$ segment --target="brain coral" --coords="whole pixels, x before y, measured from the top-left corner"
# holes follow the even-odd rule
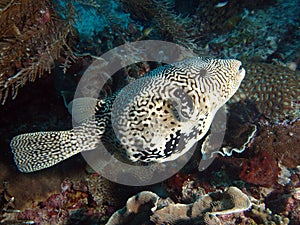
[[[247,73],[239,89],[230,101],[232,103],[248,100],[254,104],[259,112],[272,122],[281,122],[285,120],[293,121],[300,117],[300,76],[299,72],[291,70],[282,66],[263,63],[248,63],[243,66],[245,66]]]

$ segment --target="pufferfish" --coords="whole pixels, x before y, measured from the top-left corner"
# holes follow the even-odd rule
[[[101,141],[113,142],[121,146],[119,150],[125,158],[132,162],[150,163],[171,161],[186,153],[195,143],[202,139],[208,131],[216,113],[234,94],[238,89],[245,75],[245,71],[241,66],[241,62],[234,59],[217,59],[197,57],[160,67],[146,74],[108,98],[94,101],[94,114],[89,118],[85,119],[77,126],[70,130],[64,131],[52,131],[21,134],[12,139],[10,145],[14,156],[14,160],[19,170],[26,173],[43,169],[56,164],[80,152],[96,149]],[[74,102],[82,100],[76,98]],[[112,133],[116,134],[112,139]]]

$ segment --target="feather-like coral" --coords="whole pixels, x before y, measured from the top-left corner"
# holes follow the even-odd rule
[[[43,76],[46,72],[50,72],[55,60],[59,59],[63,54],[67,59],[72,57],[72,51],[68,44],[68,39],[71,28],[70,21],[62,19],[56,11],[52,1],[48,0],[37,1],[31,0],[6,0],[0,2],[0,93],[0,100],[3,104],[10,94],[14,99],[18,92],[18,88],[24,86],[28,81],[33,82],[38,77]]]
[[[187,17],[183,17],[172,9],[175,7],[173,1],[165,0],[161,1],[153,0],[139,0],[135,1],[129,0],[119,0],[123,3],[123,7],[130,13],[133,18],[143,21],[149,22],[151,26],[152,26],[159,30],[159,32],[165,36],[168,40],[173,41],[188,48],[197,49],[197,45],[193,43],[189,30],[193,25],[191,18]]]

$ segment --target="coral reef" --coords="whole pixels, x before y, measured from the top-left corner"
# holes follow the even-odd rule
[[[266,125],[261,125],[248,151],[257,154],[261,154],[265,151],[269,155],[271,156],[283,165],[291,169],[295,169],[299,165],[300,161],[300,122],[299,120],[295,122],[290,124]]]
[[[251,179],[255,184],[269,183],[268,187],[275,183],[277,174],[279,177],[283,168],[296,169],[300,162],[300,153],[299,136],[300,120],[290,123],[269,124],[264,120],[255,122],[257,125],[257,130],[255,135],[247,146],[247,150],[238,156],[247,160],[239,163],[244,169],[242,177],[246,179],[249,183]],[[247,134],[252,121],[248,118],[237,123],[240,118],[237,116],[233,117],[230,115],[228,124],[230,125],[226,133],[223,145],[227,147],[235,148],[240,146],[240,142],[242,142],[243,135]],[[271,175],[272,176],[264,177],[260,172]],[[234,113],[241,112],[239,110]],[[233,114],[233,110],[229,113]],[[253,178],[249,178],[253,175]],[[247,180],[247,176],[250,180]],[[269,163],[262,163],[267,162]]]
[[[166,184],[166,191],[168,192],[168,196],[177,202],[186,203],[191,203],[195,201],[199,196],[209,192],[209,191],[206,192],[192,175],[188,174],[180,173],[176,173],[176,174],[167,180],[165,186]],[[209,190],[214,192],[214,189]]]
[[[18,88],[24,86],[28,81],[33,82],[38,77],[43,76],[46,72],[50,73],[51,69],[54,65],[54,61],[63,56],[66,64],[72,59],[73,55],[72,51],[69,46],[70,33],[72,29],[69,19],[63,19],[59,16],[50,0],[37,1],[29,0],[6,0],[1,2],[0,7],[0,52],[1,56],[0,63],[0,100],[3,104],[10,93],[14,99],[18,92]]]
[[[300,201],[291,193],[283,193],[279,196],[276,192],[275,194],[270,194],[266,199],[266,204],[273,213],[284,215],[286,217],[290,218],[290,223],[292,224],[298,221],[300,221]]]
[[[239,104],[230,106],[230,115],[228,120],[228,124],[223,145],[233,148],[238,148],[252,129],[252,125],[256,125],[256,133],[246,147],[247,150],[238,156],[239,160],[244,159],[237,162],[242,169],[239,173],[240,178],[248,182],[264,186],[272,186],[275,184],[280,183],[284,184],[286,179],[284,174],[288,174],[288,170],[292,169],[296,169],[300,162],[300,157],[299,133],[300,123],[299,119],[293,122],[283,122],[273,124],[261,117],[260,113],[255,113],[256,108],[250,108],[251,104]],[[278,176],[282,176],[282,181],[278,182]]]
[[[228,4],[218,6],[219,0],[213,0],[211,1],[199,1],[198,11],[197,14],[200,14],[201,18],[205,21],[205,31],[208,33],[217,33],[217,34],[230,32],[236,26],[238,26],[238,24],[243,18],[243,12],[246,8],[250,10],[261,8],[263,8],[268,5],[272,5],[277,0],[273,0],[263,1],[264,0],[244,1],[235,0],[227,1],[223,1]]]
[[[77,0],[72,2],[74,9],[73,27],[78,31],[79,39],[75,48],[81,52],[90,53],[99,56],[109,50],[126,42],[134,41],[139,39],[143,39],[146,35],[143,34],[144,27],[142,25],[131,19],[129,14],[121,10],[121,6],[119,1],[101,0]],[[53,0],[60,8],[64,8],[68,7],[68,1],[65,1]]]
[[[129,26],[129,24],[135,22],[129,18],[129,14],[123,12],[120,8],[120,4],[118,1],[100,0],[94,0],[86,1],[82,0],[78,0],[74,2],[74,6],[76,10],[76,15],[74,27],[78,30],[80,36],[80,40],[86,40],[92,41],[92,36],[96,34],[107,32],[116,32],[116,35],[122,35],[122,29]],[[64,4],[64,3],[58,0],[59,4]],[[84,20],[80,18],[85,18]],[[119,32],[116,31],[119,30]]]
[[[42,79],[38,79],[33,83],[29,83],[19,90],[18,98],[13,101],[8,99],[3,107],[0,107],[0,131],[1,135],[0,144],[1,148],[0,153],[0,182],[7,181],[9,186],[10,193],[14,196],[17,209],[22,209],[26,207],[30,207],[32,201],[41,199],[54,192],[59,190],[59,185],[64,178],[68,177],[72,179],[82,176],[85,162],[78,157],[73,159],[65,164],[64,166],[58,167],[51,171],[46,171],[28,176],[20,173],[14,165],[11,155],[9,145],[11,137],[19,133],[36,130],[45,130],[61,128],[69,129],[72,125],[70,116],[66,110],[61,97],[54,87],[52,77],[46,76]]]
[[[226,33],[219,35],[208,41],[209,48],[218,56],[240,58],[243,62],[244,60],[253,61],[276,61],[282,61],[286,63],[297,61],[297,49],[299,49],[300,44],[298,36],[299,30],[296,26],[299,26],[299,18],[298,14],[300,5],[298,1],[276,0],[271,6],[260,9],[255,6],[255,0],[253,3],[252,7],[247,7],[239,10],[240,15],[233,10],[234,15],[225,22],[231,24],[228,28],[218,21],[212,25],[224,26],[227,30]],[[239,4],[235,4],[236,1],[230,1],[226,7],[239,7]],[[293,47],[286,50],[290,43],[293,43]],[[247,0],[245,4],[252,4]],[[271,1],[263,1],[267,3]],[[225,11],[225,6],[223,10]]]
[[[278,178],[279,170],[277,163],[273,157],[264,151],[261,151],[258,155],[242,163],[241,168],[242,166],[242,169],[240,173],[240,178],[246,182],[268,187],[271,186],[276,183]]]
[[[104,201],[103,199],[100,201],[96,201],[93,196],[99,197],[105,193],[101,187],[101,183],[98,183],[98,189],[102,191],[102,193],[96,195],[94,191],[90,190],[90,187],[95,185],[99,181],[98,176],[91,177],[87,182],[73,182],[67,178],[61,183],[61,192],[51,194],[47,199],[39,202],[34,202],[31,209],[19,210],[6,210],[6,212],[3,216],[1,223],[6,224],[37,224],[41,225],[56,224],[103,224],[115,210],[115,206],[113,206],[113,202]],[[107,189],[105,199],[109,199]]]
[[[1,0],[0,5],[0,81],[1,101],[5,101],[5,106],[0,109],[0,146],[0,181],[7,181],[0,191],[0,224],[96,224],[114,223],[141,224],[242,224],[246,225],[269,224],[283,224],[298,225],[300,220],[300,119],[300,78],[299,73],[300,57],[299,0],[211,1],[147,0],[143,1],[121,0],[116,1],[102,0],[87,0],[65,1]],[[229,157],[217,157],[205,171],[196,170],[200,151],[184,169],[166,181],[150,187],[128,187],[107,182],[101,175],[84,173],[85,163],[79,156],[61,165],[29,176],[19,173],[13,163],[9,147],[11,136],[34,130],[70,129],[71,117],[67,114],[60,94],[56,91],[51,79],[54,77],[56,89],[67,95],[73,96],[74,87],[93,58],[121,44],[142,39],[155,39],[172,41],[187,47],[197,53],[241,60],[247,72],[241,87],[228,106],[228,125],[223,145],[229,149],[246,147],[245,151],[239,155],[234,153]],[[148,62],[128,66],[119,72],[107,83],[102,98],[113,93],[129,82],[161,64]],[[219,215],[222,211],[242,203],[242,209],[249,206],[250,199],[252,207],[246,211]],[[78,61],[71,63],[73,40],[76,44]],[[55,61],[59,61],[67,71],[66,77],[58,67],[52,70]],[[235,191],[245,201],[235,202],[229,190]],[[105,169],[118,177],[118,165]],[[9,96],[16,97],[19,87],[35,79],[19,91],[18,98],[11,102]],[[145,179],[150,175],[137,172],[135,176]],[[44,76],[51,70],[51,76]],[[78,36],[74,31],[73,27],[78,30]]]
[[[216,215],[223,215],[232,213],[243,212],[251,207],[251,203],[247,195],[246,195],[236,187],[229,187],[225,192],[215,192],[204,195],[191,204],[176,204],[169,199],[161,199],[159,196],[152,192],[146,191],[140,193],[128,199],[126,206],[114,213],[107,223],[106,225],[137,224],[180,224],[184,223],[201,224],[222,224]]]
[[[152,213],[157,207],[157,202],[159,198],[155,193],[147,191],[144,191],[140,193],[128,199],[128,200],[125,207],[115,212],[111,217],[106,224],[107,225],[136,224],[136,225],[141,224],[145,224],[145,220],[149,219],[149,218]]]
[[[14,197],[10,194],[8,190],[8,186],[7,182],[4,182],[3,185],[3,191],[1,188],[0,199],[0,208],[1,212],[0,217],[0,222],[1,224],[4,218],[4,213],[13,211],[14,207],[15,209],[14,201]]]
[[[254,105],[259,113],[266,117],[272,122],[278,123],[286,120],[293,121],[299,118],[300,114],[300,75],[298,71],[293,71],[288,68],[281,66],[262,63],[246,63],[245,66],[247,73],[239,89],[230,101],[230,103],[241,101],[248,101]],[[245,106],[250,108],[250,105]]]
[[[290,220],[287,217],[276,214],[273,214],[271,210],[267,208],[261,207],[254,205],[251,211],[252,212],[247,213],[247,215],[249,215],[253,218],[254,224],[270,224],[274,225],[277,224],[282,225],[286,225],[290,224]]]

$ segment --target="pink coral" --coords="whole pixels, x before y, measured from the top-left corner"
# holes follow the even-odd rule
[[[244,162],[242,165],[242,170],[240,173],[240,178],[245,181],[250,183],[264,186],[269,187],[275,184],[278,178],[279,169],[276,160],[270,155],[266,152],[261,150],[260,154],[249,160]]]

